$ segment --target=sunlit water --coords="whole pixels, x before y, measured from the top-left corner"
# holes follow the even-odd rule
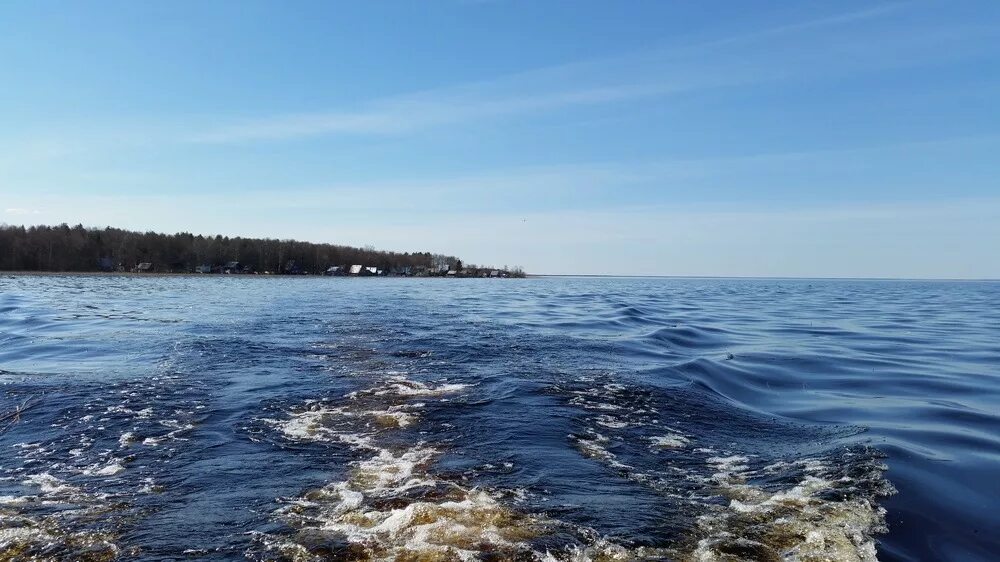
[[[942,560],[991,560],[1000,549],[1000,284],[963,282],[638,279],[444,280],[203,277],[86,277],[0,276],[0,478],[0,559],[127,560]]]

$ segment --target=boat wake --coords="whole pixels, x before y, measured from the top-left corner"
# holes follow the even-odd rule
[[[313,402],[282,420],[266,419],[290,440],[340,442],[370,456],[352,463],[345,478],[289,500],[275,515],[295,530],[289,537],[262,536],[267,550],[292,560],[345,559],[357,560],[476,560],[485,552],[497,559],[524,558],[533,552],[527,542],[543,533],[544,521],[503,505],[498,495],[487,490],[466,486],[435,476],[432,469],[440,451],[433,446],[419,442],[410,446],[393,446],[387,433],[416,424],[426,400],[445,400],[469,387],[459,384],[424,384],[398,375],[385,379],[378,386],[346,395],[338,406]]]
[[[425,440],[442,432],[426,425],[421,415],[429,407],[455,404],[475,387],[448,382],[424,383],[393,373],[367,388],[349,393],[336,400],[310,401],[279,416],[260,420],[289,442],[323,443],[346,447],[357,456],[342,477],[288,500],[273,514],[286,530],[257,536],[263,547],[259,558],[277,557],[289,560],[526,560],[549,561],[649,560],[876,560],[874,535],[884,530],[884,512],[874,500],[890,491],[877,455],[869,449],[846,449],[834,455],[775,460],[758,453],[735,454],[733,443],[705,437],[711,429],[691,420],[667,422],[655,392],[589,377],[552,389],[578,411],[581,430],[569,436],[581,455],[608,468],[611,478],[627,478],[666,498],[692,522],[680,538],[663,544],[638,544],[605,536],[588,526],[561,520],[556,513],[522,501],[531,491],[484,487],[435,469],[448,445]]]

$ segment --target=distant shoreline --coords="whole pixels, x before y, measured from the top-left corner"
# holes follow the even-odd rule
[[[841,281],[899,281],[922,282],[1000,282],[1000,279],[984,278],[903,278],[881,277],[777,277],[755,276],[692,276],[670,275],[645,275],[579,274],[525,274],[521,279],[562,278],[627,279],[735,280]],[[179,272],[132,272],[128,271],[118,272],[84,271],[76,272],[32,271],[19,270],[15,271],[0,271],[0,276],[43,276],[66,277],[78,276],[93,277],[181,277],[208,278],[223,277],[246,278],[322,278],[326,277],[347,278],[436,279],[490,279],[479,277],[420,276],[353,276],[349,275],[331,276],[319,274],[231,274]]]
[[[475,265],[450,255],[427,252],[377,250],[372,247],[362,248],[330,243],[317,243],[285,239],[195,235],[186,231],[172,234],[114,228],[87,228],[80,224],[71,227],[67,224],[23,226],[0,223],[0,248],[4,249],[0,264],[3,270],[25,274],[86,274],[123,273],[324,275],[335,276],[374,276],[523,277],[525,272],[518,266]]]
[[[156,277],[235,278],[348,278],[371,279],[493,279],[536,278],[541,276],[527,274],[523,277],[492,277],[431,275],[412,275],[408,276],[400,275],[334,275],[312,274],[245,274],[241,273],[233,274],[181,272],[148,272],[114,271],[109,272],[99,271],[32,271],[19,270],[15,271],[0,271],[0,276],[43,276],[66,277],[76,276],[99,277]]]

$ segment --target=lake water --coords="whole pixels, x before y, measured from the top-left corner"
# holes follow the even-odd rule
[[[178,277],[4,276],[0,278],[0,413],[23,412],[0,421],[0,558],[71,560],[874,560],[996,560],[1000,544],[1000,283],[972,282],[555,278],[500,280]]]

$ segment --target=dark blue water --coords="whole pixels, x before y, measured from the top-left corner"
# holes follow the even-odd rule
[[[196,277],[0,277],[0,414],[0,535],[0,560],[87,560],[992,560],[1000,546],[1000,284],[963,282],[641,279],[446,280]]]

